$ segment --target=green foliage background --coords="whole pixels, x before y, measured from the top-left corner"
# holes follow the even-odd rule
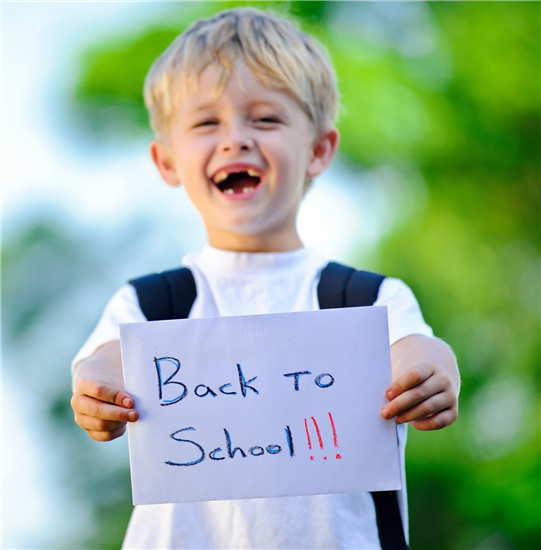
[[[120,38],[107,39],[88,49],[80,58],[80,70],[69,113],[84,138],[99,141],[150,135],[141,93],[144,77],[155,57],[195,19],[235,5],[266,7],[295,16],[303,27],[328,47],[338,75],[343,107],[338,124],[342,137],[341,154],[365,168],[391,167],[410,178],[408,192],[391,197],[403,215],[398,217],[375,252],[359,258],[359,264],[403,279],[412,287],[434,332],[451,344],[458,358],[463,380],[460,418],[451,428],[431,434],[410,430],[407,463],[410,515],[411,547],[430,550],[464,548],[540,549],[539,309],[540,9],[538,2],[438,2],[422,3],[292,2],[198,2],[173,4],[168,20]],[[32,315],[71,283],[44,285],[36,297],[23,296],[24,286],[17,275],[37,245],[52,269],[79,262],[82,267],[78,280],[93,267],[77,255],[76,238],[56,234],[54,229],[39,224],[4,248],[4,292],[26,304],[13,319],[13,337],[18,338],[33,321]],[[96,472],[89,462],[87,470],[95,472],[86,483],[100,527],[91,540],[77,542],[80,548],[119,548],[131,508],[127,470]],[[64,428],[69,425],[68,387],[52,403],[49,413]]]

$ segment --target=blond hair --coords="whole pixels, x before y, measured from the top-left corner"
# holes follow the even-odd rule
[[[236,64],[240,59],[268,87],[286,88],[292,92],[311,122],[316,136],[335,121],[338,109],[338,93],[335,74],[324,47],[298,28],[295,22],[252,8],[237,8],[220,12],[209,18],[198,20],[175,39],[172,43],[155,61],[146,78],[144,89],[145,103],[150,115],[150,123],[158,138],[166,141],[170,123],[181,95],[197,89],[199,77],[208,65],[216,64],[222,71],[214,93],[218,96],[226,86]]]

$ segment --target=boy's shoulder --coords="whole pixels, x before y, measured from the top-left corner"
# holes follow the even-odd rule
[[[192,306],[197,296],[196,284],[191,270],[185,266],[177,269],[147,275],[129,281],[136,291],[140,306],[146,318],[150,321],[188,318]],[[317,289],[318,300],[320,309],[367,306],[373,305],[377,299],[380,286],[386,276],[376,273],[357,269],[335,262],[329,262],[322,270]]]

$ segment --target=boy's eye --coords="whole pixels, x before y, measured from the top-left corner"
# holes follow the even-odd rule
[[[259,122],[272,123],[276,123],[280,121],[275,117],[269,116],[265,116],[267,117],[261,117],[256,120]]]
[[[209,119],[196,124],[195,127],[207,126],[216,124],[216,121],[211,119]]]

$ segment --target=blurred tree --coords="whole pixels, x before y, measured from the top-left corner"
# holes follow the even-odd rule
[[[49,477],[63,487],[63,496],[76,511],[92,509],[94,524],[100,526],[91,536],[82,532],[73,540],[58,541],[54,548],[120,548],[132,509],[127,449],[121,447],[122,442],[107,450],[94,443],[74,422],[70,404],[71,394],[69,365],[75,354],[97,322],[105,304],[128,274],[148,272],[150,268],[140,253],[141,245],[156,229],[143,219],[119,230],[78,227],[78,231],[62,216],[44,215],[29,220],[3,237],[2,256],[2,275],[3,367],[10,380],[23,390],[40,417],[28,426],[28,437],[35,437],[38,432],[54,443],[47,457],[48,463],[57,461],[62,467],[49,470]],[[13,441],[16,450],[20,442]],[[26,352],[21,361],[21,350]],[[69,524],[70,516],[63,520]]]
[[[103,456],[87,436],[75,425],[70,405],[71,391],[67,368],[78,347],[97,321],[104,303],[118,283],[111,281],[109,275],[110,265],[103,253],[108,247],[115,249],[117,258],[126,253],[122,237],[107,235],[108,246],[94,233],[91,242],[51,217],[43,217],[31,221],[3,239],[2,271],[3,334],[5,345],[3,351],[4,368],[13,380],[31,396],[34,407],[44,413],[29,429],[32,435],[38,428],[54,441],[55,453],[62,457],[62,470],[51,471],[49,475],[66,488],[64,496],[72,497],[78,510],[82,501],[90,505],[101,525],[102,510],[108,507],[107,521],[115,524],[89,541],[87,548],[119,548],[131,511],[129,469],[126,461]],[[61,548],[81,548],[85,541],[61,541]],[[21,350],[32,350],[21,365]]]
[[[541,548],[539,484],[539,159],[540,142],[539,75],[540,3],[510,2],[413,3],[391,2],[249,2],[253,5],[292,13],[329,48],[338,74],[343,106],[339,126],[342,136],[341,152],[360,165],[402,175],[389,186],[389,204],[398,211],[394,225],[376,252],[362,259],[363,264],[404,279],[412,286],[435,333],[451,343],[458,357],[463,379],[460,419],[452,428],[430,435],[410,430],[408,466],[412,547],[429,549],[474,548]],[[145,74],[153,60],[177,34],[198,17],[247,2],[205,2],[186,10],[186,4],[172,6],[170,20],[139,33],[97,44],[84,55],[72,106],[87,129],[128,134],[149,132],[141,94]]]
[[[431,129],[426,136],[427,146],[411,151],[411,157],[423,173],[431,202],[423,216],[414,219],[388,238],[378,252],[382,269],[399,275],[411,284],[423,306],[424,313],[437,334],[452,344],[462,368],[461,418],[454,428],[428,440],[425,434],[411,433],[409,474],[412,507],[428,518],[436,501],[448,519],[429,529],[412,519],[412,541],[425,539],[422,547],[431,548],[444,539],[456,547],[531,548],[540,546],[539,519],[539,321],[539,5],[503,3],[491,4],[489,10],[479,3],[453,5],[431,4],[431,12],[453,70],[447,88],[438,93],[437,101],[424,101],[430,112]],[[437,464],[440,471],[426,477],[427,464]],[[439,125],[438,113],[443,111],[445,126]]]

